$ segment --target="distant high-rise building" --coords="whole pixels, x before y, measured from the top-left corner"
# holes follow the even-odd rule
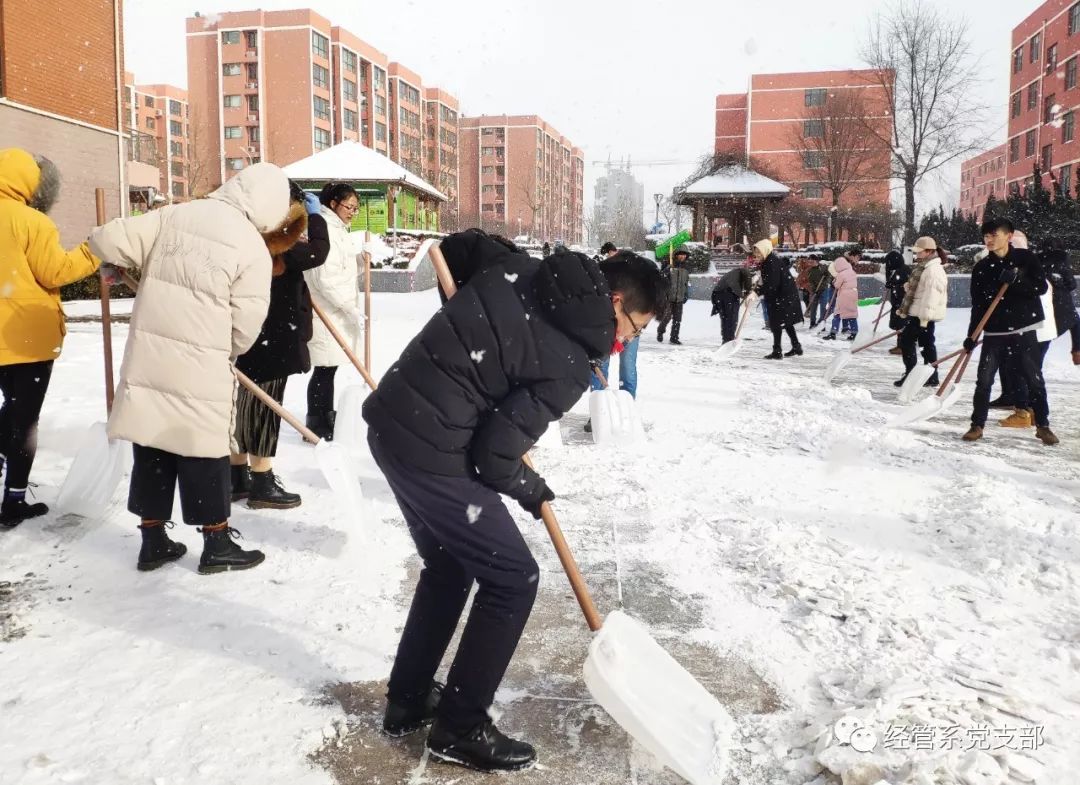
[[[986,202],[991,196],[1002,200],[1006,195],[1006,165],[1007,145],[1002,144],[961,163],[961,182],[959,208],[964,214],[974,216],[979,223],[983,220]]]
[[[459,118],[460,173],[459,178],[459,223],[512,235],[526,234],[551,242],[580,243],[582,235],[582,209],[584,153],[541,118],[535,115],[515,116],[500,115]]]
[[[643,225],[644,193],[644,185],[635,179],[628,164],[613,165],[609,163],[605,174],[597,179],[594,189],[593,220],[589,228],[593,234],[588,240],[594,243],[610,240],[616,232],[621,232],[627,228],[639,228]]]
[[[64,178],[61,196],[51,214],[67,246],[83,240],[95,224],[95,188],[105,188],[107,217],[117,217],[126,207],[125,167],[126,155],[121,100],[123,86],[122,3],[118,0],[76,0],[61,7],[34,0],[3,0],[0,4],[0,147],[20,147],[53,160]]]
[[[190,173],[189,108],[186,90],[169,85],[136,85],[133,73],[126,72],[123,99],[125,129],[128,135],[128,160],[149,164],[158,168],[160,172],[159,192],[173,198],[180,198],[198,195],[191,192],[188,186]]]

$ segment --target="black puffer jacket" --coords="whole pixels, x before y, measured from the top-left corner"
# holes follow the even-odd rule
[[[236,359],[237,368],[256,382],[265,382],[309,371],[311,366],[308,343],[312,336],[312,312],[310,294],[302,272],[321,266],[329,255],[330,243],[326,221],[319,215],[307,216],[307,242],[297,242],[281,255],[285,269],[283,273],[272,278],[268,314],[257,339],[248,352]]]
[[[415,337],[364,404],[363,413],[373,437],[399,460],[421,471],[447,476],[471,476],[527,506],[537,501],[545,488],[543,480],[520,460],[551,423],[571,408],[590,385],[590,360],[609,356],[615,337],[615,315],[608,286],[597,264],[582,254],[559,252],[540,262],[515,252],[475,232],[448,237],[441,247],[455,278],[464,284]]]
[[[1080,321],[1073,298],[1077,284],[1066,251],[1051,251],[1042,256],[1042,263],[1052,288],[1055,319],[1058,336],[1062,335]]]
[[[888,253],[885,258],[885,288],[891,307],[889,325],[892,330],[903,329],[907,321],[898,315],[898,311],[903,303],[905,296],[904,286],[910,277],[910,271],[900,252],[893,250]]]
[[[971,278],[971,293],[972,307],[968,333],[971,335],[1001,287],[1000,277],[1003,270],[1010,267],[1019,271],[1020,275],[1016,282],[1011,284],[985,327],[985,332],[992,334],[1004,334],[1023,330],[1044,321],[1044,314],[1040,297],[1047,291],[1048,285],[1042,266],[1037,256],[1029,250],[1010,247],[1008,254],[1003,258],[991,253],[975,265]]]
[[[790,265],[774,253],[768,256],[761,264],[761,289],[768,308],[770,326],[774,327],[800,324],[803,320],[803,307],[796,284],[790,273]]]

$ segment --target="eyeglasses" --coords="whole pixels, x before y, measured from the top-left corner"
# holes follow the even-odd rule
[[[355,214],[359,209],[359,204],[355,204],[349,205],[350,204],[339,203],[339,208],[345,210],[346,212]]]
[[[637,338],[641,335],[645,328],[645,326],[640,327],[637,325],[628,311],[624,310],[623,312],[627,319],[635,330],[633,334],[630,336],[629,341]]]

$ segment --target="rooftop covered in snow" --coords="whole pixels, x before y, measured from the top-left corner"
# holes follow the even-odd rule
[[[355,141],[348,140],[321,151],[285,167],[284,171],[291,178],[304,181],[323,181],[338,180],[352,183],[399,184],[409,189],[441,201],[447,201],[448,197],[424,180],[380,153]]]
[[[705,198],[721,199],[726,198],[781,198],[790,194],[790,189],[785,185],[745,167],[739,166],[730,166],[721,169],[696,181],[677,193],[676,198],[679,204],[689,204],[696,199]]]

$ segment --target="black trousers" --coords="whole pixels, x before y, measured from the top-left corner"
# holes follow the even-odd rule
[[[397,703],[416,703],[425,697],[457,626],[474,580],[478,587],[439,706],[439,723],[462,734],[488,719],[487,712],[521,636],[535,599],[539,574],[537,565],[498,493],[469,478],[447,477],[418,472],[387,453],[373,436],[369,438],[372,454],[394,493],[419,554],[424,563],[389,680],[388,697]]]
[[[0,366],[0,391],[3,395],[3,403],[0,407],[0,470],[6,459],[7,469],[5,488],[25,492],[36,453],[38,418],[50,383],[53,361],[44,361]]]
[[[903,352],[903,360],[906,372],[910,372],[917,364],[918,347],[922,349],[922,354],[925,365],[936,362],[938,357],[936,348],[935,323],[930,321],[925,328],[921,326],[919,318],[915,317],[908,317],[900,336],[900,345]]]
[[[789,324],[784,326],[778,325],[772,326],[773,340],[773,347],[774,351],[780,351],[782,347],[781,341],[783,333],[786,332],[793,348],[799,347],[800,345],[794,325]]]
[[[145,520],[171,520],[174,496],[178,484],[184,523],[197,526],[211,525],[227,521],[230,515],[231,501],[231,476],[228,456],[217,458],[193,458],[180,456],[155,448],[133,444],[134,461],[129,490],[128,511]]]
[[[683,313],[684,303],[680,302],[672,302],[668,316],[659,324],[658,331],[658,336],[663,336],[670,322],[672,325],[671,338],[678,341]]]
[[[737,328],[740,306],[740,298],[728,288],[720,292],[719,298],[722,338],[723,344],[734,340]]]
[[[1021,381],[1026,385],[1026,402],[1034,410],[1036,425],[1049,426],[1049,408],[1045,384],[1041,370],[1042,350],[1034,330],[1017,335],[984,336],[973,405],[972,424],[982,427],[986,425],[992,388],[999,368],[1003,371],[1004,378],[1009,380],[1014,394]]]
[[[313,369],[307,390],[308,405],[307,416],[327,416],[334,408],[335,382],[336,366],[318,366]]]

